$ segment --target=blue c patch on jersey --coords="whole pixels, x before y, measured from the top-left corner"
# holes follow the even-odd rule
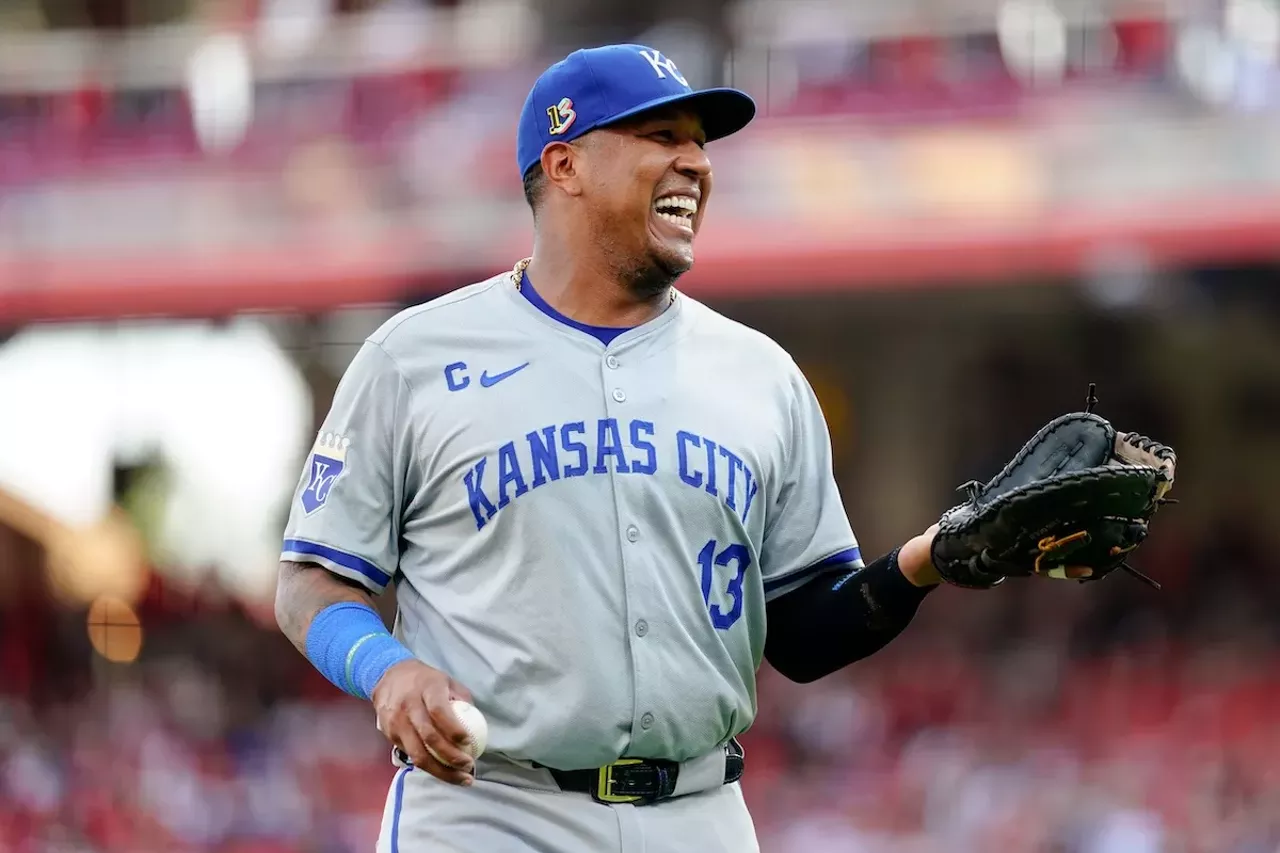
[[[346,467],[346,456],[350,441],[347,437],[331,432],[322,432],[314,445],[307,469],[308,473],[308,480],[299,498],[306,514],[310,515],[325,505],[335,483]]]

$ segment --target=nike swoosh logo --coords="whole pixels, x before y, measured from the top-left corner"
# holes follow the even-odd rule
[[[512,376],[528,366],[528,362],[503,372],[490,376],[487,371],[482,373],[479,381],[482,387],[488,388]]]

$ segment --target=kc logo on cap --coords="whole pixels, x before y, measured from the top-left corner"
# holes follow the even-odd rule
[[[549,133],[554,136],[563,134],[570,128],[577,116],[570,98],[566,97],[561,99],[559,103],[547,108],[547,112],[550,122]]]
[[[687,80],[682,76],[674,62],[670,59],[662,55],[659,51],[651,49],[642,49],[638,52],[647,60],[660,79],[665,79],[667,74],[687,88],[689,87]]]

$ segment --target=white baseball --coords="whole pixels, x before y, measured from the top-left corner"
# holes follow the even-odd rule
[[[451,707],[454,713],[468,733],[468,741],[460,747],[474,760],[479,757],[484,751],[487,745],[488,729],[486,720],[482,713],[473,705],[463,700],[456,699],[451,701]],[[426,749],[438,760],[442,760],[428,744]]]

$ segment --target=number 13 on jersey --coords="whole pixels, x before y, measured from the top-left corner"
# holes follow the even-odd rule
[[[741,617],[743,610],[743,584],[746,572],[752,562],[749,550],[743,544],[730,544],[721,549],[717,541],[713,539],[708,541],[698,554],[698,562],[701,569],[701,591],[714,627],[719,630],[727,630]],[[725,575],[730,576],[723,591],[732,600],[729,609],[726,613],[719,603],[711,603],[712,586],[719,587]],[[721,580],[717,584],[716,576],[721,575]]]

